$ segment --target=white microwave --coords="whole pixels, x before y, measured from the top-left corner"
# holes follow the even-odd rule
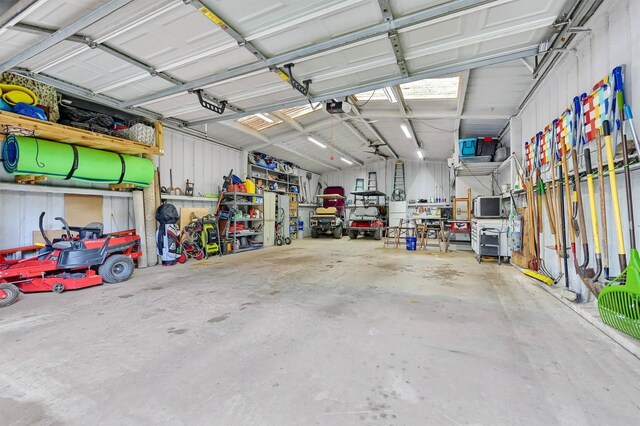
[[[473,204],[473,216],[476,218],[498,218],[503,217],[502,210],[502,200],[500,196],[479,196],[474,199]]]

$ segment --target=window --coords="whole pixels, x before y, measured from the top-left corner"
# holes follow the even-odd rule
[[[260,114],[264,117],[272,121],[270,122],[256,115],[253,115],[241,118],[236,121],[254,130],[259,131],[263,130],[282,123],[282,120],[272,115],[264,113],[266,114]]]
[[[460,77],[451,77],[447,78],[437,78],[421,80],[400,85],[403,95],[406,100],[450,99],[456,99],[458,96]]]

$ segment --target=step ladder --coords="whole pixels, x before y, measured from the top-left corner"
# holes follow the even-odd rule
[[[406,199],[405,175],[404,162],[402,161],[396,161],[394,168],[394,182],[392,196],[392,201],[405,201]]]
[[[377,172],[369,172],[368,175],[368,179],[367,190],[370,191],[377,191]]]
[[[360,192],[365,190],[364,183],[364,178],[356,178],[354,192]]]
[[[467,197],[455,197],[453,201],[453,219],[458,220],[471,221],[471,209],[472,205],[471,192],[471,188],[468,188]],[[466,203],[466,210],[462,210],[458,211],[458,203]],[[465,215],[465,219],[458,219],[458,216],[463,214]]]

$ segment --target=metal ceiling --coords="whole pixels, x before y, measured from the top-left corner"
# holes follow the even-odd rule
[[[517,109],[532,83],[531,64],[520,59],[537,54],[539,44],[558,31],[551,26],[576,1],[530,0],[283,0],[279,2],[192,0],[36,0],[9,10],[0,21],[6,23],[0,30],[0,70],[14,70],[79,96],[207,133],[210,138],[238,148],[254,148],[297,162],[300,166],[322,172],[349,166],[339,158],[345,156],[357,164],[380,158],[365,152],[368,145],[386,145],[380,150],[391,157],[416,158],[416,150],[421,149],[427,159],[444,159],[451,155],[455,136],[497,135]],[[355,107],[351,113],[331,116],[322,110],[296,119],[280,115],[283,122],[258,132],[236,121],[240,117],[353,94],[389,86],[400,101],[375,100],[368,103],[349,98]],[[434,100],[403,100],[399,83],[447,75],[462,77],[458,99]],[[202,88],[208,101],[228,103],[221,116],[201,107],[194,92]],[[307,96],[292,88],[284,66],[293,62],[292,75],[298,81],[311,80]],[[308,141],[310,135],[326,143],[326,150]],[[409,127],[410,139],[399,128],[403,123]]]

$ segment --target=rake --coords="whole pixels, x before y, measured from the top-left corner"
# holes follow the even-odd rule
[[[635,246],[635,240],[632,233],[630,254],[628,265],[624,251],[624,243],[622,237],[622,224],[616,182],[613,147],[611,139],[609,121],[604,121],[603,126],[608,162],[614,209],[619,248],[619,257],[622,273],[604,287],[598,298],[598,306],[601,318],[607,324],[636,338],[640,339],[640,256]],[[625,173],[628,173],[628,158],[626,137],[623,133],[623,145]],[[621,116],[621,129],[624,129],[624,116]],[[633,213],[631,204],[629,213]],[[630,191],[630,185],[627,185],[627,190]],[[626,202],[632,203],[629,197]],[[631,232],[635,231],[631,227]]]

